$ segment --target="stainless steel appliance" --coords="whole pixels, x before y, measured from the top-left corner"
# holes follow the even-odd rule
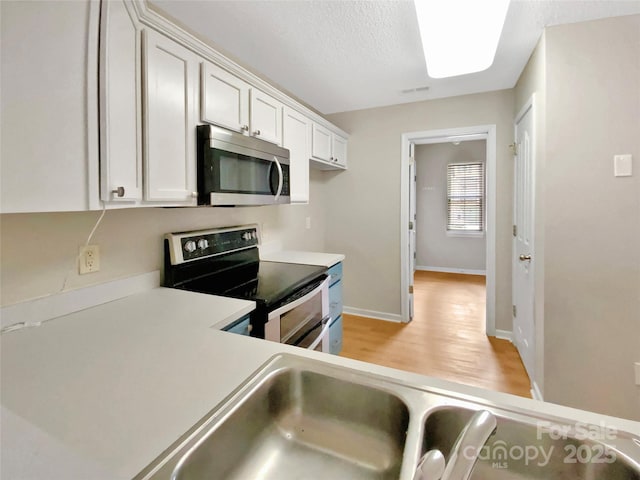
[[[328,287],[329,281],[325,267],[260,261],[257,246],[259,242],[258,230],[256,226],[237,227],[166,234],[165,239],[165,262],[163,286],[191,291],[254,300],[257,306],[250,319],[250,332],[251,336],[325,352],[329,352],[329,310]]]
[[[266,141],[210,125],[197,126],[198,192],[198,203],[202,205],[225,206],[236,206],[282,204],[290,203],[289,151]]]

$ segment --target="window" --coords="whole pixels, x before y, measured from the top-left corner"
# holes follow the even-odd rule
[[[447,165],[447,231],[461,233],[484,232],[484,205],[485,201],[484,186],[484,163],[452,164]]]

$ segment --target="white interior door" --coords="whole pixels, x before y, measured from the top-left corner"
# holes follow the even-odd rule
[[[415,151],[415,145],[411,142],[410,147],[409,178],[409,260],[410,283],[409,284],[409,320],[412,320],[414,313],[414,299],[413,294],[415,266],[416,262],[416,165],[414,153]]]
[[[514,231],[513,250],[514,254],[513,263],[513,303],[514,307],[513,328],[514,340],[530,379],[534,381],[535,355],[534,278],[533,271],[535,264],[533,239],[534,225],[533,197],[534,175],[533,106],[530,106],[516,122],[515,166],[514,171]]]

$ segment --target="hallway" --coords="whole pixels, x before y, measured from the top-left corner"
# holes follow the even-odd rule
[[[400,324],[344,314],[344,338],[341,356],[488,389],[531,398],[529,380],[515,346],[508,341],[485,336],[485,276],[418,271],[415,275],[414,292],[415,316],[410,324]]]

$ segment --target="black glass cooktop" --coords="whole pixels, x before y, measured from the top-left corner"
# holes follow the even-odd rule
[[[326,268],[321,266],[305,265],[276,262],[259,261],[239,266],[219,272],[215,272],[181,284],[179,288],[198,292],[251,300],[271,309],[276,308],[278,304],[309,284],[315,284],[326,278]]]

